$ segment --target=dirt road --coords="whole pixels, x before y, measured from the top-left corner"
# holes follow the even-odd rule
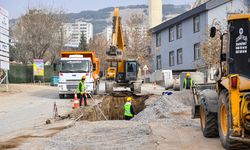
[[[44,124],[46,119],[51,118],[53,114],[53,106],[55,101],[59,109],[58,110],[59,114],[64,114],[70,111],[72,106],[69,99],[58,99],[57,87],[53,87],[41,85],[30,85],[18,84],[16,85],[10,85],[10,92],[0,92],[0,121],[1,119],[0,128],[0,139],[22,131],[26,129],[29,129],[35,126],[40,126]]]

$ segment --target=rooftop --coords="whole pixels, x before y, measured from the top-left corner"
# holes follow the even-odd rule
[[[185,20],[195,16],[203,12],[210,10],[219,6],[225,3],[232,1],[233,0],[211,0],[199,6],[184,13],[176,17],[166,21],[155,27],[150,29],[150,30],[152,33],[156,33],[166,29]]]

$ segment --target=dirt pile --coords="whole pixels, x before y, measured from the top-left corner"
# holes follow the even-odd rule
[[[122,121],[105,121],[91,122],[83,121],[79,122],[73,127],[69,129],[63,131],[48,139],[43,139],[37,140],[31,143],[22,145],[19,149],[22,150],[30,149],[43,150],[48,150],[55,149],[59,150],[62,149],[66,150],[79,149],[84,149],[93,150],[100,149],[104,150],[111,149],[122,149],[120,150],[129,149],[155,149],[156,143],[152,134],[151,128],[147,125],[138,122],[126,121],[120,120]]]

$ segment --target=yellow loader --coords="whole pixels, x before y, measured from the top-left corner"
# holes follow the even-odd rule
[[[195,85],[192,89],[194,97],[194,104],[192,110],[192,118],[200,118],[202,132],[205,137],[219,137],[222,144],[225,149],[250,149],[250,77],[250,27],[250,14],[236,14],[228,16],[228,29],[227,33],[223,33],[214,27],[211,28],[210,33],[210,37],[215,37],[217,30],[220,34],[221,40],[221,56],[220,67],[217,72],[216,77],[216,84],[201,84]],[[223,38],[226,34],[228,37],[228,49],[225,55],[222,51],[223,45]]]

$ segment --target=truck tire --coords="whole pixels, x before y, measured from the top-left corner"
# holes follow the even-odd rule
[[[112,93],[113,92],[113,88],[114,86],[113,82],[105,82],[105,92],[108,93]]]
[[[217,117],[217,113],[213,112],[212,113],[208,107],[207,99],[203,97],[201,100],[200,111],[200,117],[201,127],[204,137],[212,138],[213,137],[218,137],[218,128]]]
[[[66,98],[65,97],[65,95],[63,94],[59,94],[59,98],[62,99]]]
[[[249,149],[248,145],[243,144],[241,141],[237,141],[230,139],[229,134],[229,130],[230,130],[232,125],[230,124],[232,123],[231,120],[232,118],[231,113],[229,109],[229,102],[228,93],[225,89],[224,91],[221,91],[219,98],[218,116],[218,125],[220,140],[224,148],[228,150],[237,149],[243,150],[245,149]]]

